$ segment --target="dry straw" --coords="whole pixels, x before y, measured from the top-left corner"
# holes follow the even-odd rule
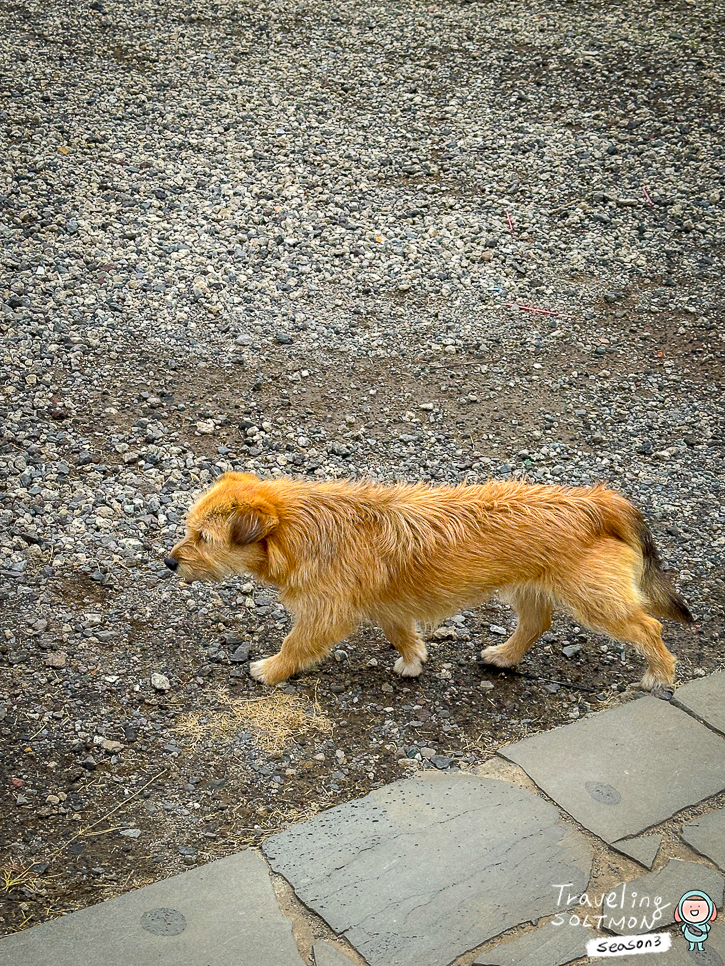
[[[203,713],[187,713],[179,719],[175,730],[181,735],[188,738],[193,747],[208,739],[233,739],[242,731],[249,732],[257,746],[268,753],[278,753],[286,746],[295,740],[295,736],[313,729],[319,732],[332,732],[332,723],[324,714],[316,699],[312,701],[297,695],[292,695],[279,691],[275,691],[258,699],[235,698],[220,692],[214,696],[212,709]]]

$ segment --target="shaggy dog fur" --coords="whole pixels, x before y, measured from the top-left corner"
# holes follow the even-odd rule
[[[415,485],[384,486],[369,482],[305,482],[286,478],[264,481],[250,474],[227,473],[189,510],[186,536],[174,547],[165,563],[187,581],[218,579],[245,572],[280,589],[280,599],[295,621],[278,654],[250,665],[253,677],[271,686],[316,663],[363,621],[376,621],[400,654],[394,670],[402,676],[417,676],[428,655],[415,623],[435,625],[463,608],[472,607],[497,590],[516,610],[519,624],[507,642],[483,649],[482,659],[499,667],[513,667],[550,626],[553,606],[561,605],[581,624],[633,645],[648,660],[642,686],[648,689],[673,683],[675,660],[661,641],[659,616],[691,623],[690,611],[662,571],[652,537],[640,513],[620,495],[603,487],[567,488],[508,481],[450,487]]]

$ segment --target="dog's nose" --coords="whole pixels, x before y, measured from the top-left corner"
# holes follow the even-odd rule
[[[164,559],[165,565],[172,571],[176,571],[178,567],[179,563],[176,559],[170,557]]]

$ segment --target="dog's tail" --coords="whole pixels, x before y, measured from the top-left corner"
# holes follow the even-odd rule
[[[595,492],[603,499],[600,506],[607,530],[612,534],[625,542],[642,555],[643,567],[640,583],[640,588],[650,605],[651,612],[655,617],[676,620],[686,625],[692,625],[694,619],[685,600],[674,588],[668,576],[664,573],[651,531],[639,510],[622,497],[612,491],[602,488]]]
[[[651,603],[654,616],[676,620],[686,625],[690,625],[695,621],[683,597],[674,588],[670,580],[662,570],[661,563],[651,532],[639,511],[635,510],[638,526],[637,534],[643,558],[644,566],[641,582],[641,589]]]

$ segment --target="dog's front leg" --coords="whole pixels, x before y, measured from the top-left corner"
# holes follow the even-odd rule
[[[252,663],[250,667],[251,676],[257,680],[269,685],[274,685],[316,663],[329,653],[333,646],[350,632],[352,625],[337,622],[330,624],[320,618],[300,617],[283,642],[280,652],[274,656]]]
[[[415,624],[412,619],[391,620],[381,616],[380,621],[385,636],[401,654],[394,666],[395,672],[404,677],[417,677],[421,673],[422,665],[427,659],[427,649],[417,632]]]

